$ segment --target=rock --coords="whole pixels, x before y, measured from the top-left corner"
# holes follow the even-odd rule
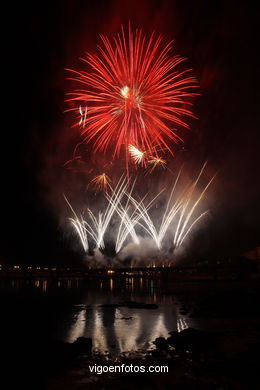
[[[154,345],[155,343],[156,348],[162,350],[167,350],[168,348],[168,343],[166,339],[162,337],[158,337],[158,339],[157,337],[153,343]]]
[[[171,336],[167,339],[167,343],[172,346],[178,350],[182,350],[203,351],[207,350],[211,348],[216,344],[216,340],[213,334],[191,328],[187,328],[180,332],[179,333],[174,331],[169,333]]]
[[[72,344],[73,350],[73,352],[77,355],[90,355],[92,352],[92,338],[80,337]]]

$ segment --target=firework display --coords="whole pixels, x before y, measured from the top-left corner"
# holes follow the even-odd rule
[[[71,78],[79,88],[68,94],[68,100],[75,104],[74,110],[78,116],[76,125],[80,127],[84,142],[93,142],[93,152],[111,150],[114,158],[119,156],[123,148],[128,159],[128,147],[135,147],[151,153],[155,146],[173,152],[172,143],[177,143],[182,140],[176,131],[179,127],[190,128],[185,118],[194,116],[191,109],[191,100],[196,94],[197,81],[190,73],[191,69],[181,69],[184,58],[178,55],[170,56],[172,41],[165,45],[162,36],[153,35],[146,37],[141,30],[137,29],[133,32],[129,23],[127,34],[122,26],[121,32],[112,40],[102,35],[100,37],[102,42],[98,47],[98,52],[94,54],[87,53],[86,57],[82,59],[86,65],[86,70],[79,71],[69,70],[72,75]]]
[[[101,191],[103,190],[107,191],[108,187],[108,185],[111,181],[111,179],[104,173],[95,177],[91,180],[90,184],[93,184],[95,188],[96,188]]]
[[[183,67],[184,58],[178,55],[172,55],[172,42],[164,43],[162,36],[154,33],[147,37],[140,29],[132,30],[130,22],[127,30],[123,26],[120,32],[112,39],[102,35],[96,53],[87,53],[83,59],[85,70],[68,70],[74,87],[67,95],[67,100],[74,117],[74,126],[79,130],[81,138],[74,150],[73,157],[64,164],[67,169],[73,164],[84,161],[80,148],[86,147],[88,158],[92,155],[96,163],[86,162],[86,173],[92,171],[86,187],[88,193],[99,192],[103,193],[103,198],[93,207],[84,207],[82,212],[76,212],[69,200],[64,196],[72,215],[69,219],[86,255],[97,249],[106,255],[107,245],[113,248],[113,255],[118,257],[127,245],[141,246],[141,242],[146,238],[153,242],[155,253],[168,251],[172,252],[183,244],[193,228],[209,212],[200,210],[201,202],[213,178],[199,188],[197,188],[206,164],[202,168],[194,181],[190,183],[180,184],[181,171],[173,172],[168,166],[175,153],[174,145],[183,141],[179,129],[189,129],[188,117],[195,117],[192,110],[192,101],[197,93],[198,82],[191,74],[191,69]],[[154,174],[160,171],[161,178],[170,173],[170,183],[160,189],[153,189],[144,194],[143,190]],[[140,173],[142,182],[140,186]]]
[[[162,190],[157,194],[148,202],[146,202],[147,194],[142,199],[138,200],[132,195],[134,184],[130,189],[126,179],[121,178],[114,190],[110,185],[110,194],[106,194],[107,205],[104,209],[98,211],[97,216],[88,208],[88,219],[83,217],[82,215],[78,216],[65,196],[65,198],[74,216],[70,221],[74,227],[80,239],[84,251],[88,252],[90,243],[101,250],[105,250],[104,237],[109,231],[109,226],[115,216],[119,217],[117,219],[116,236],[114,244],[115,248],[115,254],[119,253],[128,237],[129,236],[135,244],[139,245],[140,240],[138,235],[138,231],[142,231],[152,238],[158,250],[162,249],[164,237],[169,230],[171,234],[171,245],[175,248],[182,245],[185,239],[196,224],[208,211],[205,211],[196,215],[196,210],[203,197],[214,178],[209,181],[197,195],[193,195],[199,180],[205,167],[205,163],[196,179],[179,195],[174,197],[180,174],[178,174],[166,203],[166,205],[158,229],[152,217],[152,208],[155,202],[164,191]]]

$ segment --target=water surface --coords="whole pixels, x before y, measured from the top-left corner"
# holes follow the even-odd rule
[[[154,347],[153,341],[158,337],[169,337],[169,332],[182,330],[189,327],[205,330],[232,330],[232,332],[243,330],[256,329],[259,324],[259,319],[251,318],[243,314],[235,318],[221,315],[217,311],[210,315],[205,317],[192,316],[189,307],[196,305],[196,294],[170,294],[166,292],[163,284],[160,280],[138,277],[121,278],[110,277],[100,280],[79,280],[75,279],[59,280],[8,280],[0,282],[2,339],[14,337],[35,340],[36,346],[39,339],[53,339],[73,343],[79,336],[91,337],[93,341],[93,347],[96,352],[104,353],[108,352],[114,355],[124,352],[149,349]],[[123,307],[117,307],[110,304],[118,304],[129,301],[158,304],[158,309],[138,309]]]

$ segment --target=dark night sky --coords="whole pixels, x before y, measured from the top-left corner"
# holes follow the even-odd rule
[[[51,163],[56,164],[55,154],[62,149],[62,137],[64,126],[68,126],[64,119],[64,94],[67,89],[64,68],[77,66],[79,58],[84,51],[93,49],[100,33],[108,34],[117,31],[121,23],[127,23],[130,18],[134,26],[141,26],[147,33],[154,29],[175,40],[176,52],[188,58],[200,82],[202,95],[198,100],[196,111],[200,119],[196,123],[187,144],[191,160],[203,161],[207,158],[212,170],[220,171],[213,195],[215,204],[212,221],[206,236],[209,253],[236,254],[259,244],[258,220],[259,216],[259,119],[258,104],[259,90],[257,86],[259,71],[257,60],[259,49],[259,38],[257,12],[252,2],[244,2],[239,5],[235,2],[223,1],[134,1],[78,1],[65,0],[23,4],[17,7],[7,16],[14,27],[12,35],[8,37],[8,51],[7,60],[10,64],[12,84],[11,116],[7,127],[2,128],[4,156],[1,168],[7,173],[6,185],[2,187],[2,212],[5,229],[1,254],[3,261],[17,263],[61,263],[74,259],[69,240],[65,239],[53,207],[48,200],[49,189],[48,176],[53,177],[50,169]]]

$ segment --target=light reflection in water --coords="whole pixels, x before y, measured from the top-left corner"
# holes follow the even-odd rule
[[[43,280],[42,284],[42,288],[43,292],[46,292],[47,290],[47,280]]]
[[[96,307],[94,308],[93,309],[94,313],[94,318],[93,339],[93,345],[94,349],[98,350],[103,352],[108,350],[108,344],[105,331],[102,320],[102,313],[100,309]]]
[[[187,323],[187,319],[186,321],[185,317],[179,316],[177,319],[177,331],[180,332],[183,330],[188,328],[189,327]]]
[[[156,304],[157,298],[156,293],[156,289],[155,288],[153,295],[153,300]]]
[[[114,277],[109,277],[102,281],[98,280],[97,289],[86,289],[85,285],[77,280],[73,279],[56,280],[56,287],[64,289],[71,289],[71,294],[76,289],[82,291],[84,295],[79,303],[85,307],[81,307],[76,315],[73,308],[73,317],[71,321],[71,310],[68,323],[69,327],[65,332],[65,340],[69,342],[73,342],[80,336],[91,337],[93,342],[93,349],[102,352],[108,351],[113,354],[140,349],[144,349],[154,347],[153,341],[158,337],[168,337],[170,331],[177,330],[179,332],[191,325],[189,320],[179,314],[177,307],[172,298],[160,293],[158,280],[144,277],[136,278],[130,275],[124,280],[120,281]],[[158,309],[151,310],[122,307],[107,306],[101,307],[105,303],[118,303],[127,301],[146,302],[148,303],[155,302],[159,305]],[[38,289],[42,293],[47,294],[49,289],[54,285],[47,280],[33,280],[31,285]],[[15,287],[16,283],[12,281],[12,286]],[[121,281],[125,287],[122,289]]]
[[[130,309],[126,307],[105,307],[95,304],[86,310],[81,310],[73,324],[65,341],[73,342],[79,336],[91,337],[93,342],[93,349],[100,352],[110,351],[112,354],[154,347],[153,341],[158,337],[169,337],[169,332],[176,329],[176,316],[168,317],[172,312],[169,307],[162,311],[142,309]]]
[[[84,332],[85,324],[85,315],[86,311],[87,310],[83,309],[75,316],[75,321],[72,325],[67,338],[68,340],[68,342],[73,342],[79,337],[83,336]]]
[[[165,317],[163,313],[162,314],[161,312],[155,321],[154,325],[151,330],[150,336],[148,341],[150,345],[151,346],[152,346],[152,342],[157,338],[159,337],[163,337],[167,338],[169,335],[169,329],[166,328],[165,321]]]
[[[85,304],[90,304],[86,309],[81,310],[75,318],[66,338],[66,341],[73,342],[79,336],[91,337],[93,342],[93,349],[102,353],[108,351],[113,354],[140,349],[155,348],[153,341],[158,337],[169,337],[169,332],[175,329],[179,331],[187,326],[185,319],[176,312],[176,308],[170,300],[165,301],[165,297],[157,296],[157,292],[154,284],[154,280],[141,278],[137,282],[133,276],[125,279],[125,289],[127,296],[124,300],[143,301],[144,295],[141,298],[135,290],[143,291],[146,290],[145,301],[152,302],[158,301],[159,308],[154,310],[140,309],[131,309],[125,307],[102,306],[102,303],[112,303],[115,297],[117,303],[123,301],[122,296],[122,292],[116,289],[117,285],[112,277],[108,279],[108,283],[104,287],[104,281],[99,283],[99,293],[96,295],[89,295]],[[69,288],[70,283],[67,280],[65,287]],[[106,291],[113,292],[114,298],[108,298],[113,296]],[[141,285],[144,290],[140,289]]]
[[[150,295],[153,296],[154,292],[154,282],[152,279],[150,282]]]
[[[128,290],[132,290],[132,278],[126,278],[126,289]]]
[[[137,350],[139,346],[138,347],[137,341],[140,335],[141,327],[141,319],[140,314],[137,313],[131,318],[126,315],[129,314],[124,312],[123,308],[118,308],[116,311],[116,315],[117,319],[115,323],[115,333],[118,340],[119,352],[128,351],[132,351]],[[130,318],[126,320],[121,318]]]
[[[114,279],[110,278],[110,291],[114,290],[113,289],[113,280]]]

